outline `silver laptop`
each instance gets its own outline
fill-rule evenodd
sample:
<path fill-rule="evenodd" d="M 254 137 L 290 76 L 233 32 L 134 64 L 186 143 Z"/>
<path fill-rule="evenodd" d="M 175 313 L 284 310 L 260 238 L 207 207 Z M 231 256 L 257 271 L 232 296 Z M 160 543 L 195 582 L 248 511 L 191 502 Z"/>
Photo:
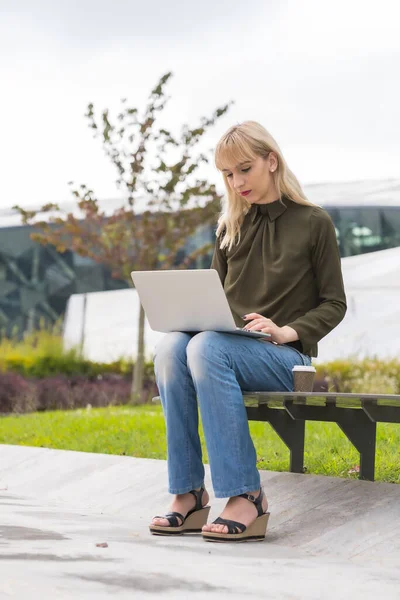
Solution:
<path fill-rule="evenodd" d="M 212 269 L 197 269 L 190 270 L 132 271 L 131 276 L 151 328 L 156 331 L 163 332 L 181 331 L 186 332 L 218 331 L 259 338 L 271 338 L 270 334 L 246 331 L 236 326 L 233 316 L 217 271 Z"/>

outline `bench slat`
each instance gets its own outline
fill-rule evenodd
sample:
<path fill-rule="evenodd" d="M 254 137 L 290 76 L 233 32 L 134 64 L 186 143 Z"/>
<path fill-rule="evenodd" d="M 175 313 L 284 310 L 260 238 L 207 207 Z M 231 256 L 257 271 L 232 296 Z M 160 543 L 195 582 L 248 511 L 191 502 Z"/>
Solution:
<path fill-rule="evenodd" d="M 346 399 L 386 400 L 391 401 L 396 405 L 400 405 L 400 395 L 377 394 L 353 393 L 325 392 L 266 392 L 262 391 L 258 392 L 242 392 L 245 400 L 254 397 L 260 401 L 266 399 L 293 398 L 323 398 L 327 400 Z"/>

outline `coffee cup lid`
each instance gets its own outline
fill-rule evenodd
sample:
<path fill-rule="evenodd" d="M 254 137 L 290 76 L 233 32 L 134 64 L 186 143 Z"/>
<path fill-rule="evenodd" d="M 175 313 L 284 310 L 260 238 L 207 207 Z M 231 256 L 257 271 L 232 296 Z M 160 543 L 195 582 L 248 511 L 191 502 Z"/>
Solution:
<path fill-rule="evenodd" d="M 315 373 L 316 371 L 315 367 L 311 366 L 299 365 L 295 365 L 292 370 L 293 371 L 313 372 Z"/>

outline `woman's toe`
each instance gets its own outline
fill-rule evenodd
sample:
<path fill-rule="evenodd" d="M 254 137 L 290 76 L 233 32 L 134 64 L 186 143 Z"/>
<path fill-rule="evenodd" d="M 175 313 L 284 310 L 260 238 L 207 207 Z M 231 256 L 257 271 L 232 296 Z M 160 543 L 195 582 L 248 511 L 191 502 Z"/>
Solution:
<path fill-rule="evenodd" d="M 152 521 L 152 525 L 161 526 L 168 526 L 169 524 L 167 520 L 162 518 L 154 518 Z"/>
<path fill-rule="evenodd" d="M 210 523 L 212 524 L 207 524 L 202 527 L 202 531 L 204 532 L 223 533 L 227 533 L 228 529 L 226 525 L 216 524 Z"/>

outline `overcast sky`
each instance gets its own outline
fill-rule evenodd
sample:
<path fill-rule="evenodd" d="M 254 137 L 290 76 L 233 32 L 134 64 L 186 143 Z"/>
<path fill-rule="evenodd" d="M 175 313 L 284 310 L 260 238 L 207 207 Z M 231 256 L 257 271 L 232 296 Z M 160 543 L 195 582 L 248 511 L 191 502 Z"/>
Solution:
<path fill-rule="evenodd" d="M 224 103 L 234 99 L 235 104 L 206 139 L 210 148 L 231 124 L 248 119 L 259 120 L 277 140 L 291 169 L 302 183 L 400 177 L 400 2 L 393 0 L 187 0 L 0 0 L 0 78 L 1 82 L 0 209 L 17 203 L 26 206 L 70 199 L 67 181 L 86 182 L 102 199 L 116 196 L 114 171 L 105 158 L 99 140 L 94 140 L 83 116 L 89 101 L 100 109 L 117 106 L 120 98 L 127 97 L 133 106 L 143 107 L 147 95 L 162 74 L 170 70 L 175 74 L 167 88 L 171 98 L 164 116 L 174 131 L 186 120 L 192 125 Z M 219 175 L 212 169 L 209 177 L 216 181 Z"/>

